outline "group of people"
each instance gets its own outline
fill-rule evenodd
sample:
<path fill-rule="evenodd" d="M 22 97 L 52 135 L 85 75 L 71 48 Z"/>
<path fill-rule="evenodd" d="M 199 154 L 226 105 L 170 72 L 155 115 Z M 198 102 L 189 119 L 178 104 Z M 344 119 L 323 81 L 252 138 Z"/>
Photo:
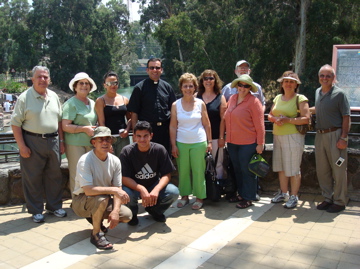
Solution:
<path fill-rule="evenodd" d="M 190 194 L 196 197 L 192 210 L 201 210 L 206 197 L 205 172 L 205 152 L 212 152 L 218 161 L 216 167 L 217 176 L 221 179 L 223 172 L 223 149 L 226 144 L 235 172 L 237 192 L 229 201 L 236 202 L 236 207 L 243 209 L 249 207 L 257 197 L 257 176 L 248 170 L 248 164 L 254 153 L 263 153 L 265 142 L 264 113 L 265 99 L 261 86 L 250 77 L 250 64 L 244 60 L 237 62 L 235 68 L 236 79 L 222 88 L 223 83 L 215 70 L 206 70 L 197 78 L 194 74 L 184 73 L 178 83 L 183 97 L 177 100 L 171 85 L 160 78 L 163 71 L 161 59 L 154 58 L 147 61 L 147 72 L 149 77 L 136 85 L 129 99 L 117 93 L 119 78 L 115 71 L 104 74 L 103 87 L 107 91 L 94 102 L 87 96 L 98 88 L 88 74 L 82 72 L 75 75 L 68 87 L 76 94 L 62 105 L 56 94 L 47 88 L 50 82 L 50 72 L 46 67 L 36 66 L 33 70 L 33 86 L 19 96 L 11 121 L 12 129 L 19 148 L 24 191 L 28 212 L 33 215 L 33 222 L 44 222 L 43 189 L 46 197 L 45 210 L 58 217 L 66 217 L 66 212 L 62 207 L 62 181 L 60 169 L 60 154 L 66 153 L 68 160 L 70 189 L 72 193 L 72 208 L 77 215 L 86 218 L 93 226 L 90 240 L 98 248 L 111 249 L 112 245 L 105 237 L 106 233 L 120 222 L 126 222 L 130 225 L 138 225 L 138 199 L 141 198 L 145 209 L 156 221 L 166 222 L 164 212 L 181 196 L 176 205 L 180 209 L 190 203 Z M 327 64 L 319 70 L 319 80 L 321 87 L 317 90 L 315 107 L 309 109 L 308 100 L 304 95 L 297 94 L 301 81 L 295 72 L 287 71 L 280 78 L 280 94 L 276 96 L 268 118 L 274 125 L 273 170 L 279 173 L 280 189 L 271 202 L 286 202 L 284 208 L 293 208 L 297 206 L 301 177 L 300 167 L 305 137 L 296 131 L 295 125 L 307 124 L 311 112 L 317 114 L 316 159 L 318 176 L 325 200 L 316 207 L 320 210 L 338 212 L 346 208 L 346 186 L 347 136 L 350 126 L 350 108 L 345 93 L 335 85 L 335 70 Z M 170 183 L 171 174 L 174 169 L 170 154 L 176 159 L 179 173 L 179 187 Z M 132 129 L 134 143 L 130 144 L 129 133 Z M 104 227 L 103 219 L 108 219 L 110 226 Z M 345 160 L 340 166 L 336 160 L 340 157 Z M 289 180 L 292 189 L 289 195 Z"/>

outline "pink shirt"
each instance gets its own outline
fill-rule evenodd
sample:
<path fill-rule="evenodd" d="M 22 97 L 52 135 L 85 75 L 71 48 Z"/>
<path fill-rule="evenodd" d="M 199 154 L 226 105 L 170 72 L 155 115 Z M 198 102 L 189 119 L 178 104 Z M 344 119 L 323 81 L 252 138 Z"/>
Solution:
<path fill-rule="evenodd" d="M 255 143 L 260 144 L 265 144 L 265 138 L 264 115 L 261 103 L 257 98 L 253 96 L 249 93 L 245 97 L 243 101 L 237 105 L 238 94 L 232 95 L 228 103 L 228 107 L 225 113 L 226 137 L 226 142 L 234 144 L 242 145 L 246 145 Z"/>

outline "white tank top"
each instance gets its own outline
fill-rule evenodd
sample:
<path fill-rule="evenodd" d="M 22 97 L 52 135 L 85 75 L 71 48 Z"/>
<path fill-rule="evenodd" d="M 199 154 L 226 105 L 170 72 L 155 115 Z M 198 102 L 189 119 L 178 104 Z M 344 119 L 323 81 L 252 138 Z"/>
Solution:
<path fill-rule="evenodd" d="M 178 126 L 177 131 L 177 137 L 176 139 L 178 142 L 191 144 L 192 143 L 197 143 L 206 141 L 206 134 L 203 124 L 202 126 L 202 121 L 201 108 L 203 101 L 195 97 L 195 103 L 193 111 L 186 111 L 184 110 L 181 102 L 182 98 L 176 101 L 177 115 Z"/>

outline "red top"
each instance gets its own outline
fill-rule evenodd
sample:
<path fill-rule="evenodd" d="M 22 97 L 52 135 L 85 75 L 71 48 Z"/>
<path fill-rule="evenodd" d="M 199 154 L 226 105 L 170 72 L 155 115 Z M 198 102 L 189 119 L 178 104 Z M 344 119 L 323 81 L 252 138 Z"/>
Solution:
<path fill-rule="evenodd" d="M 237 105 L 238 94 L 232 95 L 228 103 L 228 107 L 225 113 L 226 137 L 226 142 L 234 144 L 242 145 L 246 145 L 255 143 L 260 144 L 265 144 L 265 138 L 264 115 L 262 106 L 260 102 L 257 98 L 253 96 L 249 92 L 245 97 L 243 101 Z"/>

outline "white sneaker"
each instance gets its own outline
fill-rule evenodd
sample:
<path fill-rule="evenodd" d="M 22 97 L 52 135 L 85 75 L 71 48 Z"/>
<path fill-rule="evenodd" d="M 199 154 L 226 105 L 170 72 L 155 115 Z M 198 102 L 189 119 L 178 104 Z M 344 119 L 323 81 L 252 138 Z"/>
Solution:
<path fill-rule="evenodd" d="M 277 190 L 279 191 L 273 195 L 275 195 L 275 197 L 271 199 L 272 204 L 273 203 L 277 203 L 284 202 L 288 201 L 289 197 L 289 194 L 287 193 L 282 193 L 281 190 Z"/>
<path fill-rule="evenodd" d="M 44 215 L 42 214 L 33 214 L 33 215 L 32 217 L 34 222 L 36 223 L 40 223 L 44 222 Z"/>
<path fill-rule="evenodd" d="M 294 195 L 291 195 L 289 200 L 288 200 L 284 206 L 284 208 L 289 208 L 287 209 L 295 208 L 297 205 L 298 201 L 298 197 Z"/>
<path fill-rule="evenodd" d="M 47 210 L 49 211 L 46 211 L 50 214 L 53 214 L 57 217 L 62 218 L 67 216 L 67 214 L 65 210 L 63 209 L 58 209 L 54 211 Z"/>

